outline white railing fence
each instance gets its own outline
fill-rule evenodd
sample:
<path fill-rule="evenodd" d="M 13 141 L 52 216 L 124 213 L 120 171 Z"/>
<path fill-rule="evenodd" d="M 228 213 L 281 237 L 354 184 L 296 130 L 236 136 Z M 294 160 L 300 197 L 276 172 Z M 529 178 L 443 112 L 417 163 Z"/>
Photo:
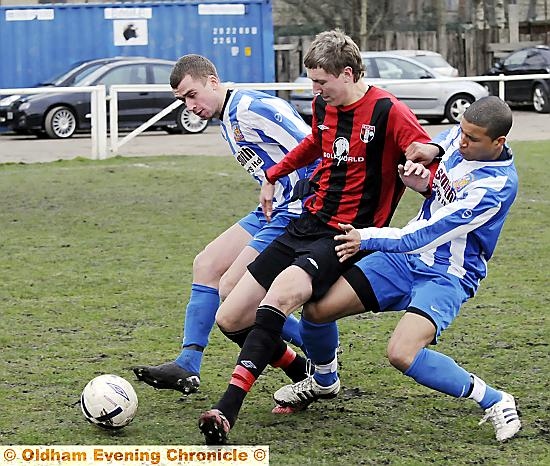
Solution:
<path fill-rule="evenodd" d="M 6 89 L 0 89 L 0 95 L 23 94 L 87 92 L 91 92 L 91 125 L 92 159 L 103 159 L 111 155 L 116 155 L 121 147 L 181 105 L 182 101 L 176 100 L 160 112 L 121 139 L 119 139 L 118 110 L 118 95 L 127 92 L 171 92 L 170 85 L 111 85 L 108 95 L 104 85 L 97 86 L 77 87 Z M 549 79 L 548 74 L 531 74 L 533 75 L 497 76 L 484 76 L 426 79 L 376 80 L 375 85 L 383 87 L 388 84 L 401 84 L 468 81 L 485 82 L 499 81 L 499 97 L 504 100 L 505 94 L 505 82 L 532 79 Z M 237 88 L 280 91 L 311 89 L 311 83 L 224 83 L 229 88 L 237 89 Z M 109 102 L 110 151 L 107 146 L 107 101 Z"/>
<path fill-rule="evenodd" d="M 107 158 L 107 137 L 106 114 L 106 90 L 104 85 L 98 85 L 96 86 L 74 87 L 55 87 L 33 88 L 0 88 L 0 95 L 17 95 L 38 94 L 61 93 L 89 92 L 91 95 L 91 117 L 90 121 L 91 127 L 92 159 L 102 159 Z"/>

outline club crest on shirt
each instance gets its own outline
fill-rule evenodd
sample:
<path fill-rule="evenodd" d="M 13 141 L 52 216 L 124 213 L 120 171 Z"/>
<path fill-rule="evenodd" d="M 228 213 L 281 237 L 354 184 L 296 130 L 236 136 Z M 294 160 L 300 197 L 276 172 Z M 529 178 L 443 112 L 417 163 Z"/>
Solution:
<path fill-rule="evenodd" d="M 375 135 L 375 126 L 366 124 L 363 124 L 361 128 L 360 134 L 360 138 L 364 143 L 368 143 L 373 140 L 373 139 Z"/>
<path fill-rule="evenodd" d="M 239 142 L 244 141 L 244 137 L 238 125 L 236 122 L 232 124 L 232 128 L 234 135 L 235 141 Z"/>
<path fill-rule="evenodd" d="M 453 187 L 456 192 L 460 191 L 462 189 L 469 184 L 474 181 L 474 178 L 472 174 L 468 174 L 457 180 L 453 181 Z"/>

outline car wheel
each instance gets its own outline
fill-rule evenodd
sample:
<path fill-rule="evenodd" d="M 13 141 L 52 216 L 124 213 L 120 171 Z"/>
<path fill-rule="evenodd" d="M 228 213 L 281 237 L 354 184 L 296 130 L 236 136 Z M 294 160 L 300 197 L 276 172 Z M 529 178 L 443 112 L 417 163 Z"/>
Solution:
<path fill-rule="evenodd" d="M 180 132 L 184 133 L 197 134 L 203 132 L 206 128 L 208 124 L 208 120 L 204 120 L 199 117 L 190 111 L 184 106 L 180 106 L 176 114 L 176 124 Z"/>
<path fill-rule="evenodd" d="M 534 86 L 532 98 L 533 100 L 533 105 L 536 112 L 541 113 L 550 113 L 550 106 L 549 95 L 541 84 L 538 84 Z"/>
<path fill-rule="evenodd" d="M 52 108 L 47 114 L 44 123 L 45 131 L 50 138 L 67 138 L 72 137 L 76 130 L 76 117 L 73 111 L 67 107 L 62 106 Z"/>
<path fill-rule="evenodd" d="M 445 117 L 452 123 L 459 123 L 462 116 L 465 111 L 475 100 L 472 96 L 464 94 L 459 94 L 450 98 L 446 105 L 445 110 Z"/>

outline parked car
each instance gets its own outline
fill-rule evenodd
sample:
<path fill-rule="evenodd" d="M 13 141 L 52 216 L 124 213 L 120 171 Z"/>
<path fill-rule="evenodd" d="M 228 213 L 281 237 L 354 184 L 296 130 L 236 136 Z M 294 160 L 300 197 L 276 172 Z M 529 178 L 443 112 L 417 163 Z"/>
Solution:
<path fill-rule="evenodd" d="M 387 90 L 409 106 L 418 118 L 424 119 L 431 123 L 440 123 L 446 118 L 452 123 L 458 122 L 465 110 L 471 103 L 480 98 L 488 95 L 487 89 L 477 83 L 468 81 L 444 82 L 431 82 L 432 79 L 444 77 L 416 60 L 387 52 L 361 52 L 366 69 L 365 80 L 368 84 L 376 85 Z M 290 95 L 290 100 L 297 110 L 306 120 L 310 121 L 312 112 L 311 103 L 313 96 L 312 91 L 308 90 L 292 91 Z M 383 84 L 378 82 L 383 79 L 388 80 L 411 79 L 421 79 L 422 81 L 410 83 Z M 294 82 L 307 84 L 311 80 L 304 74 Z"/>
<path fill-rule="evenodd" d="M 115 57 L 110 57 L 79 61 L 71 65 L 68 69 L 59 74 L 57 74 L 50 78 L 36 84 L 36 87 L 40 87 L 51 86 L 58 87 L 73 86 L 75 81 L 83 79 L 87 75 L 99 68 L 102 65 L 119 61 L 142 60 L 146 58 L 142 56 L 138 57 L 129 57 L 117 56 Z"/>
<path fill-rule="evenodd" d="M 427 50 L 393 50 L 391 53 L 415 59 L 417 61 L 427 66 L 432 70 L 444 76 L 453 77 L 457 77 L 459 73 L 457 68 L 454 67 L 445 60 L 441 54 Z"/>
<path fill-rule="evenodd" d="M 485 73 L 486 75 L 497 76 L 501 74 L 508 76 L 515 75 L 538 74 L 549 74 L 549 79 L 529 79 L 505 82 L 505 100 L 511 104 L 526 104 L 533 105 L 536 112 L 543 113 L 550 113 L 550 47 L 546 46 L 536 46 L 515 51 L 496 63 L 492 68 Z M 484 84 L 492 95 L 499 95 L 498 89 L 499 81 L 492 81 Z"/>
<path fill-rule="evenodd" d="M 90 129 L 91 98 L 89 92 L 61 93 L 54 92 L 45 94 L 7 96 L 0 100 L 0 125 L 19 133 L 34 134 L 38 136 L 46 135 L 51 138 L 67 138 L 72 136 L 78 131 Z M 103 84 L 109 89 L 112 84 L 167 84 L 174 62 L 165 60 L 138 57 L 126 59 L 118 58 L 92 61 L 81 64 L 46 85 L 57 86 L 89 86 Z M 139 126 L 174 101 L 172 92 L 125 92 L 118 95 L 118 119 L 120 128 L 131 129 Z M 206 127 L 208 122 L 199 118 L 182 105 L 156 123 L 154 128 L 161 128 L 169 132 L 196 133 L 202 132 Z"/>

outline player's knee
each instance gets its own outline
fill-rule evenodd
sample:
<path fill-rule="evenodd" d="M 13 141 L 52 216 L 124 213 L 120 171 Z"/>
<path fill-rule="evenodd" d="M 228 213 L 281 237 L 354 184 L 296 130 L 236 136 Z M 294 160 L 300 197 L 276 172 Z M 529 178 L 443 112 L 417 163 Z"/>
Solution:
<path fill-rule="evenodd" d="M 214 257 L 205 250 L 202 250 L 195 258 L 193 262 L 193 280 L 195 283 L 199 283 L 217 287 L 221 277 L 224 271 L 220 270 L 216 257 Z"/>
<path fill-rule="evenodd" d="M 409 368 L 413 361 L 416 353 L 411 350 L 410 346 L 399 340 L 392 338 L 388 344 L 387 349 L 387 356 L 390 363 L 394 367 L 402 372 L 404 372 Z"/>
<path fill-rule="evenodd" d="M 237 314 L 230 312 L 225 311 L 221 306 L 216 315 L 216 323 L 220 329 L 224 332 L 235 332 L 240 330 L 246 327 L 246 325 L 243 325 L 242 320 Z"/>

